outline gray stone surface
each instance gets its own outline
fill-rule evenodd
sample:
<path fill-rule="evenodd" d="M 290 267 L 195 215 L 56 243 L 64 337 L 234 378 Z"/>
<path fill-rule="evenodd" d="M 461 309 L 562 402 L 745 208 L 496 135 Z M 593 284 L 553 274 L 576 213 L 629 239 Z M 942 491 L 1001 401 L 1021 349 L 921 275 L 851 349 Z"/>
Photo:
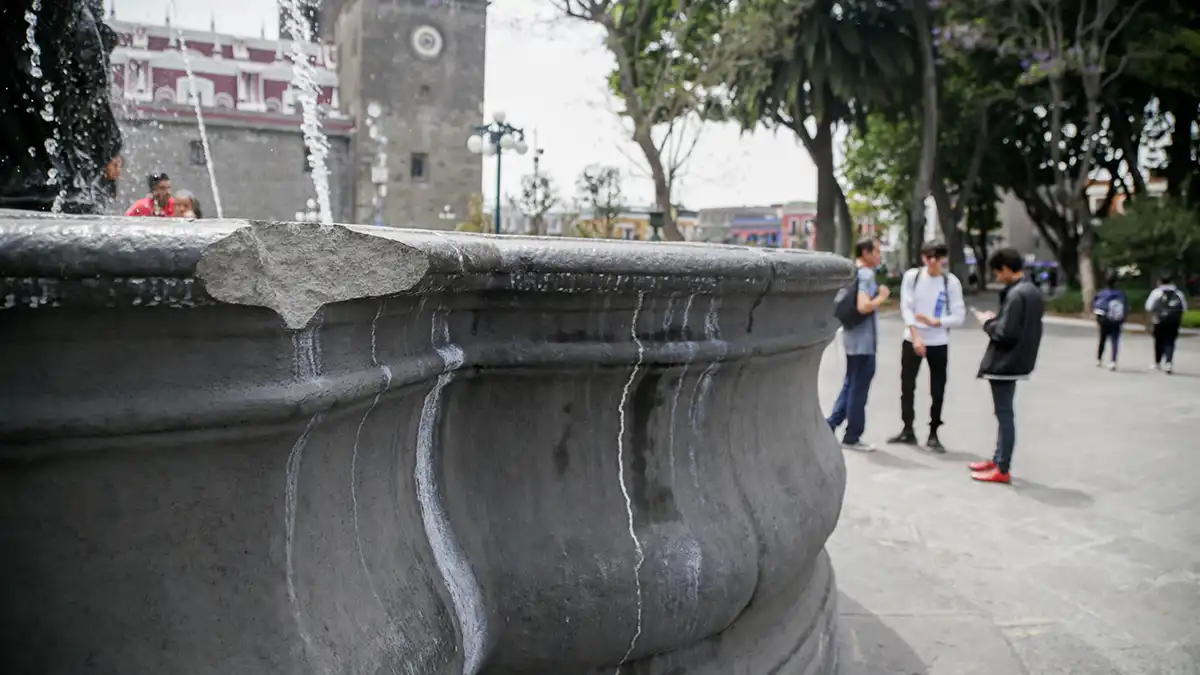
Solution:
<path fill-rule="evenodd" d="M 609 675 L 621 664 L 640 675 L 834 675 L 837 590 L 825 545 L 841 506 L 846 464 L 821 420 L 816 384 L 823 348 L 835 331 L 828 309 L 834 292 L 853 277 L 847 260 L 810 253 L 689 244 L 501 237 L 366 227 L 30 217 L 6 212 L 0 218 L 0 570 L 0 671 L 7 675 L 98 673 L 220 674 Z M 293 268 L 287 273 L 261 273 L 265 260 Z M 290 328 L 319 301 L 326 303 L 299 329 Z M 338 266 L 347 278 L 345 289 L 331 287 Z M 309 257 L 313 280 L 297 273 Z"/>
<path fill-rule="evenodd" d="M 430 2 L 423 0 L 361 0 L 343 5 L 336 28 L 342 108 L 355 119 L 358 129 L 353 146 L 355 185 L 352 222 L 372 223 L 372 198 L 376 192 L 371 180 L 371 165 L 379 146 L 365 133 L 367 106 L 374 101 L 383 108 L 378 127 L 387 139 L 388 178 L 383 217 L 388 226 L 451 229 L 466 216 L 470 196 L 481 192 L 482 162 L 489 159 L 470 153 L 465 144 L 473 126 L 483 121 L 487 4 L 481 0 Z M 435 56 L 421 56 L 413 46 L 413 32 L 421 27 L 434 28 L 443 38 L 441 51 Z M 413 154 L 425 155 L 425 177 L 412 176 Z M 520 171 L 516 153 L 506 152 L 503 171 Z M 457 218 L 444 220 L 437 216 L 448 205 Z"/>
<path fill-rule="evenodd" d="M 996 675 L 1121 674 L 1194 675 L 1200 671 L 1200 462 L 1195 461 L 1200 413 L 1200 339 L 1181 339 L 1177 356 L 1178 373 L 1171 377 L 1147 371 L 1152 345 L 1145 335 L 1128 336 L 1123 346 L 1122 371 L 1112 373 L 1094 367 L 1095 332 L 1087 327 L 1048 324 L 1036 374 L 1017 388 L 1018 443 L 1011 486 L 975 484 L 964 463 L 990 455 L 996 433 L 986 384 L 973 378 L 985 342 L 975 324 L 953 332 L 944 427 L 940 435 L 951 451 L 942 457 L 911 447 L 883 445 L 899 428 L 899 361 L 901 326 L 894 317 L 882 321 L 878 372 L 871 392 L 866 438 L 881 447 L 875 454 L 846 454 L 848 485 L 841 519 L 828 547 L 838 572 L 841 618 L 839 637 L 843 675 Z M 828 410 L 842 377 L 842 351 L 835 345 L 827 349 L 821 372 L 821 399 Z M 917 391 L 917 425 L 928 422 L 928 372 L 923 370 Z"/>

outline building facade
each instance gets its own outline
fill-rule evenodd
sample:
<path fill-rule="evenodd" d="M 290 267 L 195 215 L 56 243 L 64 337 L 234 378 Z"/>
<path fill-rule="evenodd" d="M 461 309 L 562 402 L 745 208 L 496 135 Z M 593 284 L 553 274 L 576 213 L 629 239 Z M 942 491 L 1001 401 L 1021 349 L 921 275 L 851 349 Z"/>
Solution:
<path fill-rule="evenodd" d="M 113 54 L 112 99 L 123 132 L 125 168 L 120 197 L 112 208 L 119 211 L 146 192 L 145 177 L 152 172 L 167 172 L 175 189 L 187 189 L 199 196 L 206 217 L 216 216 L 216 199 L 207 168 L 210 160 L 225 217 L 292 220 L 316 197 L 290 57 L 294 47 L 304 52 L 319 90 L 318 106 L 322 130 L 327 137 L 330 204 L 334 221 L 450 230 L 447 212 L 465 213 L 470 195 L 480 190 L 483 163 L 464 146 L 472 126 L 482 120 L 486 11 L 483 0 L 457 0 L 437 3 L 413 0 L 357 0 L 329 3 L 301 2 L 316 42 L 298 43 L 137 24 L 108 18 L 121 40 Z M 199 101 L 209 148 L 206 154 L 195 104 Z"/>

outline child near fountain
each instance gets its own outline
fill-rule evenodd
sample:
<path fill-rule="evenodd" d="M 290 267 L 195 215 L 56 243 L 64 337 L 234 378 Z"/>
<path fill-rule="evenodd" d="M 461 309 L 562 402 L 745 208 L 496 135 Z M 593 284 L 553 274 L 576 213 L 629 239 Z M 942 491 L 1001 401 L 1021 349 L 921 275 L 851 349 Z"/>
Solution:
<path fill-rule="evenodd" d="M 202 216 L 200 203 L 198 199 L 194 194 L 187 190 L 179 190 L 175 195 L 175 210 L 178 217 L 193 219 L 200 219 Z"/>

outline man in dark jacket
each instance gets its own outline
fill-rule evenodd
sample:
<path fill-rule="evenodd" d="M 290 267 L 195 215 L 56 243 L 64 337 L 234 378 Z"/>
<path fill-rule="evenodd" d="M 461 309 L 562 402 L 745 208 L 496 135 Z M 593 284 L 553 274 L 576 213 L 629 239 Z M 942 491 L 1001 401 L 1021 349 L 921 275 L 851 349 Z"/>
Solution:
<path fill-rule="evenodd" d="M 983 482 L 1010 483 L 1010 465 L 1015 443 L 1014 397 L 1017 380 L 1027 379 L 1034 369 L 1040 345 L 1044 307 L 1042 294 L 1023 272 L 1023 258 L 1017 249 L 1003 248 L 991 255 L 988 265 L 997 280 L 1005 285 L 1000 298 L 1000 314 L 976 312 L 990 341 L 979 368 L 978 377 L 988 380 L 991 387 L 995 414 L 998 422 L 998 437 L 994 457 L 990 460 L 971 463 L 972 479 Z"/>

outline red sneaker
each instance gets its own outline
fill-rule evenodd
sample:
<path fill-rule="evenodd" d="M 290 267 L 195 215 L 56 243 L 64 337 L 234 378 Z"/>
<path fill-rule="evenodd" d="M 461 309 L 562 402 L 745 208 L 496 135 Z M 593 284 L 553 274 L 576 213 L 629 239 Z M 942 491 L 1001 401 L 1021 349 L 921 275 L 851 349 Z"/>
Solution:
<path fill-rule="evenodd" d="M 1006 473 L 1001 473 L 997 467 L 987 471 L 980 471 L 972 473 L 972 479 L 981 482 L 985 482 L 1009 484 L 1011 480 L 1010 474 Z"/>
<path fill-rule="evenodd" d="M 990 471 L 996 468 L 997 465 L 991 460 L 987 460 L 985 461 L 981 461 L 973 462 L 968 465 L 970 470 L 974 472 L 983 472 Z"/>

